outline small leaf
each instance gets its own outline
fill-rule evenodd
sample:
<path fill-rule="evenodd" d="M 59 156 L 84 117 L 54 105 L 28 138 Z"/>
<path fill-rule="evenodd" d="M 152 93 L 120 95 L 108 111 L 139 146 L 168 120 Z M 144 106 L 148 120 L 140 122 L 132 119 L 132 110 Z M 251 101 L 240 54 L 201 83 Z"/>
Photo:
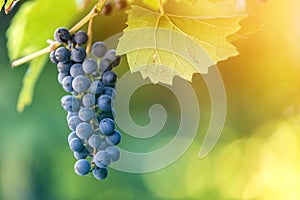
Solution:
<path fill-rule="evenodd" d="M 48 56 L 44 56 L 37 58 L 29 63 L 31 64 L 30 65 L 25 74 L 23 80 L 23 85 L 20 93 L 19 94 L 17 109 L 19 112 L 23 112 L 23 111 L 25 107 L 26 106 L 31 104 L 33 96 L 36 83 L 48 59 Z"/>
<path fill-rule="evenodd" d="M 160 81 L 171 85 L 174 74 L 191 81 L 193 73 L 199 72 L 202 73 L 207 73 L 209 67 L 218 62 L 229 58 L 230 57 L 238 55 L 238 51 L 227 39 L 227 37 L 236 33 L 240 28 L 239 22 L 247 16 L 244 15 L 240 16 L 218 17 L 187 17 L 171 15 L 163 15 L 134 5 L 129 12 L 128 21 L 128 27 L 124 30 L 124 34 L 120 39 L 117 49 L 117 53 L 121 55 L 126 54 L 130 69 L 134 71 L 138 71 L 137 67 L 142 67 L 140 71 L 144 77 L 148 77 L 154 82 Z M 154 68 L 154 65 L 165 66 L 164 69 Z M 144 69 L 148 65 L 155 71 Z M 166 72 L 167 69 L 172 71 Z"/>

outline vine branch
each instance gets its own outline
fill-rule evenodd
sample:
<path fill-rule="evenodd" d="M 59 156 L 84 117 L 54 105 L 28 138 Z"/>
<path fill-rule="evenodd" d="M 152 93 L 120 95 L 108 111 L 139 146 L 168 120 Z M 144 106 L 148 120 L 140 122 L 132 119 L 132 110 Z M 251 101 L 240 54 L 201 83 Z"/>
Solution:
<path fill-rule="evenodd" d="M 13 62 L 12 61 L 12 66 L 13 68 L 23 64 L 33 59 L 51 52 L 60 46 L 60 43 L 56 42 L 52 42 L 49 46 L 45 48 L 33 53 L 28 55 Z M 88 14 L 80 21 L 76 24 L 70 29 L 70 33 L 72 34 L 78 30 L 88 22 L 99 14 L 102 10 L 107 0 L 99 0 L 98 2 Z"/>

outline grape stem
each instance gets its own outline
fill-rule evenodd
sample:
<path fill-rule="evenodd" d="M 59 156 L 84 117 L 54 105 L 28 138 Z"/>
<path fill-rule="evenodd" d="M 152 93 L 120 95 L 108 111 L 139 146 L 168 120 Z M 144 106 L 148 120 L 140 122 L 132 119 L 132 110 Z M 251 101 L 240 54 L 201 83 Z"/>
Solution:
<path fill-rule="evenodd" d="M 29 61 L 38 57 L 46 54 L 49 53 L 54 50 L 60 46 L 60 43 L 56 42 L 52 42 L 49 46 L 45 48 L 19 59 L 12 62 L 12 66 L 13 68 L 23 64 Z M 102 10 L 107 0 L 99 0 L 98 2 L 88 14 L 80 21 L 76 24 L 69 30 L 71 34 L 72 34 L 78 30 L 88 22 L 99 14 Z"/>
<path fill-rule="evenodd" d="M 161 15 L 164 15 L 165 14 L 165 10 L 164 9 L 162 0 L 158 0 L 160 11 Z"/>
<path fill-rule="evenodd" d="M 92 42 L 92 36 L 93 22 L 94 20 L 93 19 L 95 18 L 91 18 L 89 22 L 87 36 L 88 34 L 88 42 L 86 48 L 86 53 L 89 54 L 91 50 Z"/>

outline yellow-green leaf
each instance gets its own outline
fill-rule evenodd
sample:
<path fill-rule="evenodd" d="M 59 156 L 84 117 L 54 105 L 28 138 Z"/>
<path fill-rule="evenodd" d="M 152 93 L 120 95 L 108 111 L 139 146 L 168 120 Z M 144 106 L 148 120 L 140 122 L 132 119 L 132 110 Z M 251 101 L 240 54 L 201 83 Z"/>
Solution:
<path fill-rule="evenodd" d="M 117 49 L 117 53 L 121 55 L 126 54 L 131 71 L 140 71 L 144 77 L 148 77 L 154 82 L 160 81 L 171 85 L 174 74 L 188 80 L 191 81 L 193 74 L 198 72 L 203 73 L 207 73 L 209 67 L 218 62 L 239 54 L 235 47 L 227 39 L 227 37 L 236 33 L 240 28 L 239 22 L 247 16 L 209 17 L 187 17 L 171 15 L 163 15 L 134 5 L 129 12 L 128 22 L 128 26 L 125 30 L 123 35 L 120 39 Z M 146 66 L 151 66 L 148 70 Z M 155 66 L 165 66 L 163 67 L 153 67 Z"/>
<path fill-rule="evenodd" d="M 23 79 L 23 85 L 21 91 L 20 91 L 18 100 L 17 109 L 20 112 L 22 112 L 26 106 L 31 104 L 34 92 L 34 89 L 37 81 L 41 73 L 44 68 L 46 61 L 47 63 L 48 56 L 44 56 L 37 58 L 29 63 L 31 64 L 30 65 L 26 72 Z"/>
<path fill-rule="evenodd" d="M 142 3 L 149 8 L 153 10 L 157 10 L 155 11 L 159 10 L 159 0 L 141 0 Z M 128 2 L 131 4 L 136 0 L 129 0 Z M 167 0 L 162 0 L 162 3 L 165 4 Z"/>

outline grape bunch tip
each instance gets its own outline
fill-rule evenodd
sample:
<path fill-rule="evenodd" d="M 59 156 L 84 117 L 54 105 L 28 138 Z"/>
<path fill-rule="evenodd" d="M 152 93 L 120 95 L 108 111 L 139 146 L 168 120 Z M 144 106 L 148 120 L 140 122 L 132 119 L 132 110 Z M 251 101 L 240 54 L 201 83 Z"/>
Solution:
<path fill-rule="evenodd" d="M 61 104 L 64 110 L 68 112 L 67 117 L 67 122 L 71 132 L 68 137 L 69 147 L 77 161 L 74 166 L 74 172 L 80 176 L 85 176 L 92 173 L 95 178 L 99 180 L 104 180 L 108 175 L 108 167 L 111 162 L 116 162 L 120 157 L 120 151 L 117 146 L 121 140 L 121 134 L 117 129 L 114 121 L 115 113 L 113 104 L 116 93 L 117 74 L 111 70 L 119 65 L 121 57 L 116 55 L 116 50 L 108 50 L 106 44 L 102 42 L 97 42 L 92 45 L 91 54 L 88 56 L 84 47 L 88 40 L 88 36 L 85 32 L 81 30 L 71 35 L 69 31 L 65 28 L 58 28 L 54 34 L 54 39 L 62 45 L 50 53 L 50 61 L 57 65 L 58 73 L 58 81 L 66 92 L 70 93 L 70 95 L 66 95 L 61 98 Z"/>

